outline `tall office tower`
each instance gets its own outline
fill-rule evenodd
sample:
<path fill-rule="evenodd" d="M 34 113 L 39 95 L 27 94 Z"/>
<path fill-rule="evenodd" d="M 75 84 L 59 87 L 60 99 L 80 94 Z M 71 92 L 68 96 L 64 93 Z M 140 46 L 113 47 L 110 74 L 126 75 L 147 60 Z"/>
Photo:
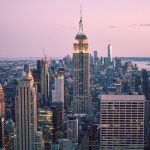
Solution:
<path fill-rule="evenodd" d="M 54 130 L 56 131 L 61 130 L 63 125 L 64 119 L 64 104 L 61 102 L 52 102 L 52 106 L 51 109 L 53 113 L 53 122 Z"/>
<path fill-rule="evenodd" d="M 143 70 L 142 73 L 142 80 L 143 92 L 145 95 L 147 100 L 150 100 L 150 72 L 146 71 L 148 70 Z"/>
<path fill-rule="evenodd" d="M 143 150 L 144 146 L 144 111 L 145 99 L 144 95 L 101 95 L 100 100 L 101 98 L 101 106 L 100 111 L 101 109 L 100 118 L 100 149 L 103 150 Z"/>
<path fill-rule="evenodd" d="M 145 116 L 144 120 L 145 124 L 144 122 L 145 126 L 145 130 L 144 134 L 145 138 L 144 143 L 145 141 L 145 149 L 143 150 L 149 150 L 150 148 L 150 100 L 146 100 L 145 107 Z"/>
<path fill-rule="evenodd" d="M 74 143 L 78 143 L 78 119 L 74 116 L 70 116 L 69 118 L 68 116 L 67 123 L 67 139 L 69 139 L 73 141 Z"/>
<path fill-rule="evenodd" d="M 41 104 L 43 105 L 48 104 L 49 92 L 49 76 L 48 67 L 48 63 L 46 59 L 46 58 L 42 60 L 41 61 L 40 67 L 41 69 L 41 76 L 40 74 L 41 80 L 40 79 L 41 87 L 41 92 L 42 100 Z"/>
<path fill-rule="evenodd" d="M 37 87 L 37 91 L 39 99 L 41 99 L 41 95 L 40 97 L 41 93 L 40 95 L 41 91 L 41 60 L 38 60 L 36 66 L 37 64 L 37 68 L 32 70 L 32 74 L 34 79 L 35 84 L 36 82 Z M 39 100 L 38 102 L 40 103 L 42 101 Z"/>
<path fill-rule="evenodd" d="M 84 113 L 90 113 L 91 109 L 90 96 L 90 55 L 88 49 L 88 43 L 87 38 L 83 31 L 83 28 L 82 13 L 81 16 L 79 23 L 79 31 L 75 38 L 75 41 L 73 45 L 74 49 L 73 56 L 73 74 L 72 72 L 73 78 L 73 98 L 72 107 L 73 113 L 79 113 L 77 114 Z"/>
<path fill-rule="evenodd" d="M 15 108 L 16 126 L 16 133 L 15 146 L 15 150 L 30 150 L 34 149 L 34 139 L 35 135 L 34 134 L 37 130 L 37 114 L 36 95 L 36 90 L 31 72 L 28 72 L 19 80 L 18 85 L 17 94 L 15 104 Z"/>
<path fill-rule="evenodd" d="M 24 72 L 29 72 L 30 69 L 29 64 L 25 64 L 24 67 Z"/>
<path fill-rule="evenodd" d="M 112 61 L 112 45 L 110 43 L 108 46 L 108 57 L 110 61 L 111 63 Z"/>
<path fill-rule="evenodd" d="M 100 64 L 103 65 L 104 63 L 104 59 L 101 55 L 100 62 Z"/>
<path fill-rule="evenodd" d="M 36 65 L 37 67 L 37 71 L 41 72 L 41 60 L 38 60 Z"/>
<path fill-rule="evenodd" d="M 50 148 L 53 138 L 53 115 L 52 111 L 51 111 L 47 109 L 39 109 L 38 112 L 38 131 L 42 131 L 43 133 L 44 142 L 45 146 L 45 150 L 50 150 Z"/>
<path fill-rule="evenodd" d="M 0 149 L 5 149 L 4 136 L 4 120 L 5 114 L 4 99 L 4 93 L 1 83 L 0 86 Z"/>
<path fill-rule="evenodd" d="M 135 76 L 135 92 L 138 92 L 140 95 L 142 92 L 142 80 L 141 73 L 136 73 Z"/>
<path fill-rule="evenodd" d="M 52 93 L 52 102 L 60 102 L 64 103 L 64 76 L 63 72 L 59 71 L 58 72 L 58 73 L 56 77 L 55 78 L 55 90 L 52 91 L 53 95 Z"/>
<path fill-rule="evenodd" d="M 96 51 L 94 51 L 94 64 L 98 63 L 98 52 Z"/>

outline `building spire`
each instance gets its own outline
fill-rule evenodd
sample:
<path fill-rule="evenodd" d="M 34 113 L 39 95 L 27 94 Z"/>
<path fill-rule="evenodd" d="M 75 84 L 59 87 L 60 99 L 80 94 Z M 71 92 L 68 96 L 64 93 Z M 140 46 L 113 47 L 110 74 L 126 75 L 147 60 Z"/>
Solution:
<path fill-rule="evenodd" d="M 82 6 L 80 6 L 80 15 L 79 28 L 79 33 L 83 33 L 83 28 L 82 15 Z"/>

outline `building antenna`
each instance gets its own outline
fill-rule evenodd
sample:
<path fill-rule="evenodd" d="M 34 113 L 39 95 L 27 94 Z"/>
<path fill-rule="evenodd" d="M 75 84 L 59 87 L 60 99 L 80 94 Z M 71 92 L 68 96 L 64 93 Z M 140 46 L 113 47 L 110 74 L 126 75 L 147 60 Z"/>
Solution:
<path fill-rule="evenodd" d="M 83 28 L 82 15 L 82 6 L 80 4 L 80 15 L 79 28 L 79 33 L 83 33 Z"/>
<path fill-rule="evenodd" d="M 44 48 L 43 49 L 44 58 L 46 61 L 47 56 L 46 58 L 46 54 Z"/>
<path fill-rule="evenodd" d="M 82 20 L 82 5 L 80 5 L 80 20 Z"/>

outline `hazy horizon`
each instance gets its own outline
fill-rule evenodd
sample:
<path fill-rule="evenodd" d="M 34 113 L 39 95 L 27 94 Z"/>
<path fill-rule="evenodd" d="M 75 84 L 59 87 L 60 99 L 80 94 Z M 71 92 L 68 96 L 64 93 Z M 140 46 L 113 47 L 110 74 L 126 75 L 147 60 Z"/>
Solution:
<path fill-rule="evenodd" d="M 107 56 L 107 45 L 111 42 L 113 49 L 113 56 L 128 57 L 150 57 L 150 41 L 149 43 L 150 35 L 150 20 L 149 22 L 150 10 L 149 8 L 150 4 L 150 0 L 131 0 L 122 1 L 116 0 L 101 0 L 103 1 L 96 0 L 92 1 L 88 0 L 79 0 L 73 1 L 67 0 L 61 1 L 43 0 L 45 1 L 37 0 L 32 0 L 20 1 L 16 0 L 12 1 L 2 0 L 0 2 L 0 58 L 19 57 L 43 57 L 43 47 L 48 58 L 49 57 L 63 57 L 69 54 L 72 56 L 74 38 L 78 31 L 78 25 L 80 17 L 80 4 L 83 8 L 83 18 L 84 30 L 88 38 L 90 49 L 89 48 L 91 55 L 95 49 L 98 51 L 98 56 Z"/>

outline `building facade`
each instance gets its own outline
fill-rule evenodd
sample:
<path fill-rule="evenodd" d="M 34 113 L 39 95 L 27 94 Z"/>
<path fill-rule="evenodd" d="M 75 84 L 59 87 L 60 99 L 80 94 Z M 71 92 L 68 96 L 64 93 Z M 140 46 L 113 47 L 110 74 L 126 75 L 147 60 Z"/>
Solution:
<path fill-rule="evenodd" d="M 5 145 L 4 141 L 5 143 L 4 138 L 4 122 L 5 114 L 4 99 L 4 93 L 2 85 L 0 83 L 0 149 L 5 149 Z"/>
<path fill-rule="evenodd" d="M 64 74 L 63 73 L 59 73 L 59 71 L 55 78 L 55 90 L 52 91 L 52 102 L 60 102 L 64 103 Z"/>
<path fill-rule="evenodd" d="M 67 122 L 67 139 L 71 140 L 75 143 L 78 143 L 78 119 L 74 116 L 70 116 L 72 117 L 68 117 Z"/>
<path fill-rule="evenodd" d="M 110 43 L 108 46 L 108 57 L 111 64 L 112 61 L 112 45 Z"/>
<path fill-rule="evenodd" d="M 73 56 L 73 74 L 72 72 L 73 78 L 73 98 L 72 107 L 73 113 L 78 113 L 76 114 L 85 113 L 90 113 L 91 109 L 90 96 L 90 56 L 88 48 L 88 43 L 86 35 L 83 33 L 83 29 L 82 14 L 79 23 L 79 31 L 75 38 L 75 41 L 73 45 L 74 49 Z"/>
<path fill-rule="evenodd" d="M 50 150 L 50 147 L 52 143 L 53 139 L 53 115 L 52 111 L 51 111 L 47 109 L 39 109 L 38 112 L 38 131 L 42 131 L 43 133 L 44 142 L 45 146 L 45 150 Z"/>
<path fill-rule="evenodd" d="M 33 78 L 31 72 L 27 72 L 18 83 L 18 87 L 16 99 L 15 104 L 15 113 L 16 125 L 15 150 L 34 150 L 34 143 L 35 133 L 37 130 L 37 112 L 36 95 L 36 91 Z"/>
<path fill-rule="evenodd" d="M 144 146 L 144 109 L 145 97 L 142 95 L 101 95 L 100 100 L 101 98 L 101 102 L 100 111 L 101 109 L 100 118 L 100 150 L 143 150 Z"/>
<path fill-rule="evenodd" d="M 40 61 L 40 70 L 41 68 L 40 73 L 41 73 L 40 76 L 41 92 L 41 97 L 42 95 L 41 101 L 41 105 L 45 105 L 49 103 L 48 101 L 49 95 L 49 76 L 48 67 L 48 63 L 46 59 L 46 58 Z M 38 68 L 39 70 L 39 67 Z"/>
<path fill-rule="evenodd" d="M 42 132 L 38 131 L 36 133 L 35 131 L 34 137 L 35 135 L 34 140 L 34 149 L 37 150 L 46 150 L 44 145 L 43 134 Z M 50 149 L 49 148 L 49 150 L 50 150 Z"/>

